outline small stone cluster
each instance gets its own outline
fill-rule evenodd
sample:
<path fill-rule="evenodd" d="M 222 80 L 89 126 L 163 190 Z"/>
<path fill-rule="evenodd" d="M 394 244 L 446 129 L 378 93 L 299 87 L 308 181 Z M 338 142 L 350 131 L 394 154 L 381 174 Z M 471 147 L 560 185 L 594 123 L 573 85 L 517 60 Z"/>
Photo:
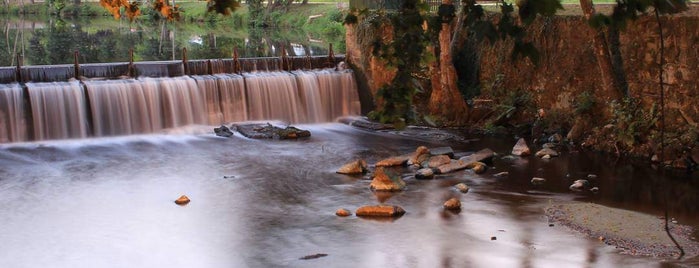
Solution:
<path fill-rule="evenodd" d="M 427 180 L 432 179 L 441 174 L 450 173 L 470 168 L 475 173 L 480 174 L 486 171 L 488 167 L 484 162 L 490 162 L 495 154 L 491 149 L 484 149 L 469 155 L 456 159 L 453 149 L 449 147 L 441 147 L 429 149 L 424 146 L 419 146 L 414 152 L 398 156 L 394 156 L 383 159 L 374 164 L 369 188 L 377 194 L 404 191 L 407 185 L 403 178 L 412 177 L 419 180 Z M 355 215 L 361 217 L 398 217 L 405 214 L 405 210 L 399 206 L 382 204 L 363 206 L 357 209 Z M 369 167 L 363 159 L 357 159 L 345 164 L 336 171 L 340 174 L 358 175 L 370 172 Z M 444 209 L 455 212 L 461 210 L 461 201 L 456 197 L 452 197 L 443 204 Z M 471 190 L 464 182 L 454 185 L 455 190 L 464 194 Z M 352 211 L 342 208 L 337 210 L 335 214 L 342 217 L 351 216 Z M 394 167 L 407 167 L 414 172 L 406 175 L 395 171 Z"/>

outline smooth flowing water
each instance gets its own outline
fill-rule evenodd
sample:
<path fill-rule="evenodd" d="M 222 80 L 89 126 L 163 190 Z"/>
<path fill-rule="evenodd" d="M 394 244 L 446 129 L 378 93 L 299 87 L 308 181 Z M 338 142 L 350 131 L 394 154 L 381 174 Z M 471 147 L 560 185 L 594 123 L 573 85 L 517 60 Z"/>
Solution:
<path fill-rule="evenodd" d="M 407 191 L 379 196 L 368 189 L 369 181 L 363 178 L 336 174 L 337 167 L 360 157 L 372 164 L 385 157 L 414 151 L 417 146 L 451 146 L 459 153 L 488 147 L 502 155 L 508 154 L 514 141 L 510 138 L 456 139 L 427 140 L 386 133 L 369 132 L 340 124 L 298 125 L 313 132 L 311 138 L 294 141 L 252 140 L 236 135 L 230 138 L 215 137 L 210 127 L 173 128 L 172 133 L 62 141 L 0 144 L 0 267 L 416 267 L 660 267 L 668 264 L 655 259 L 622 255 L 614 248 L 561 226 L 550 227 L 542 209 L 552 200 L 574 200 L 594 202 L 661 215 L 660 197 L 671 194 L 670 213 L 682 223 L 698 226 L 696 198 L 699 191 L 697 175 L 685 177 L 671 174 L 672 179 L 659 182 L 653 170 L 622 163 L 612 165 L 603 157 L 572 152 L 547 161 L 532 157 L 506 161 L 497 159 L 494 168 L 482 175 L 462 171 L 435 180 L 423 181 L 407 178 Z M 408 213 L 394 220 L 375 220 L 353 217 L 341 218 L 333 214 L 338 209 L 382 203 L 402 206 Z M 570 193 L 566 188 L 574 176 L 597 173 L 600 194 Z M 443 211 L 442 202 L 457 193 L 450 187 L 457 182 L 466 182 L 473 190 L 461 196 L 462 210 L 459 214 Z M 532 176 L 549 177 L 548 185 L 538 188 L 528 183 Z M 193 200 L 187 206 L 177 206 L 172 202 L 184 193 Z M 305 261 L 299 258 L 318 253 L 329 255 Z M 495 178 L 493 173 L 510 171 L 507 178 Z"/>

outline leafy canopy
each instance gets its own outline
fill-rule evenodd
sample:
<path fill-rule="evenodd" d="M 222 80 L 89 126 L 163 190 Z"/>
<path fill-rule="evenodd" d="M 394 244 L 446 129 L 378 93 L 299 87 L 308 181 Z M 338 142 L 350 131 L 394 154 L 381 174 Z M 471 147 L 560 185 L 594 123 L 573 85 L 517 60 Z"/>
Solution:
<path fill-rule="evenodd" d="M 140 7 L 144 2 L 137 0 L 133 1 L 125 0 L 100 0 L 100 5 L 113 15 L 116 19 L 120 19 L 124 14 L 131 21 L 141 15 Z M 208 0 L 207 8 L 208 12 L 215 12 L 220 14 L 229 15 L 240 7 L 240 3 L 236 0 Z M 161 14 L 165 18 L 169 20 L 174 20 L 179 19 L 180 10 L 178 5 L 171 6 L 167 0 L 153 0 L 150 4 L 153 9 Z"/>

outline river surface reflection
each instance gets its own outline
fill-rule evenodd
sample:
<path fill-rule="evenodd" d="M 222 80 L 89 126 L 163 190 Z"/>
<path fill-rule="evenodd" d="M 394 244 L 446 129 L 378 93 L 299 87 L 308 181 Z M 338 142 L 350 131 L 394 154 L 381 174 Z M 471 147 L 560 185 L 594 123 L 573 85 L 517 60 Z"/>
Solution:
<path fill-rule="evenodd" d="M 652 190 L 660 196 L 667 189 L 677 196 L 671 203 L 671 213 L 682 223 L 698 226 L 696 206 L 689 198 L 698 196 L 697 176 L 673 178 L 664 189 L 647 171 L 607 165 L 607 161 L 580 154 L 569 154 L 547 161 L 531 158 L 495 162 L 495 167 L 482 176 L 463 171 L 436 180 L 422 181 L 407 178 L 408 190 L 388 196 L 377 196 L 368 189 L 369 181 L 362 178 L 334 174 L 337 168 L 353 159 L 364 158 L 371 164 L 384 157 L 412 152 L 418 146 L 451 146 L 459 153 L 488 147 L 505 156 L 515 141 L 509 138 L 487 138 L 465 142 L 449 140 L 428 141 L 385 133 L 368 132 L 340 124 L 300 125 L 312 131 L 312 138 L 296 141 L 260 141 L 241 137 L 219 138 L 210 133 L 210 127 L 191 128 L 168 134 L 0 145 L 0 267 L 422 267 L 661 267 L 662 260 L 618 254 L 616 249 L 560 226 L 550 227 L 542 211 L 551 200 L 573 200 L 590 201 L 659 215 L 661 208 Z M 402 206 L 407 212 L 403 217 L 387 222 L 354 217 L 340 218 L 333 214 L 338 207 L 354 210 L 360 206 L 379 203 L 379 199 L 389 204 Z M 597 173 L 598 195 L 568 193 L 566 174 L 578 174 Z M 457 182 L 465 182 L 473 189 L 461 197 L 463 210 L 457 214 L 443 211 L 442 202 L 458 194 L 450 187 Z M 527 182 L 534 175 L 549 176 L 552 183 L 536 189 Z M 193 201 L 182 208 L 172 202 L 183 193 Z M 299 258 L 323 252 L 329 256 L 308 260 Z M 509 170 L 509 178 L 495 178 L 492 174 Z M 634 187 L 637 182 L 651 185 Z"/>

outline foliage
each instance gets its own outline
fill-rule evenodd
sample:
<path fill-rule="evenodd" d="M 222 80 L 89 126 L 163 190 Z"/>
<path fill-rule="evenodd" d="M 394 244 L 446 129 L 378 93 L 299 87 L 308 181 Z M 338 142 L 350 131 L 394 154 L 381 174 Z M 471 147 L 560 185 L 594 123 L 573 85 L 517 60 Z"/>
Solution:
<path fill-rule="evenodd" d="M 593 92 L 588 90 L 581 93 L 575 98 L 574 109 L 574 113 L 577 115 L 591 115 L 596 104 L 596 100 Z"/>
<path fill-rule="evenodd" d="M 51 7 L 56 10 L 56 13 L 60 15 L 62 10 L 66 7 L 66 0 L 49 0 L 48 2 L 50 6 Z"/>
<path fill-rule="evenodd" d="M 591 19 L 590 24 L 594 27 L 601 27 L 611 25 L 623 29 L 628 21 L 637 19 L 642 14 L 646 13 L 652 8 L 660 14 L 673 14 L 682 12 L 688 9 L 687 0 L 617 0 L 614 8 L 612 14 L 608 15 L 602 14 L 597 14 Z"/>
<path fill-rule="evenodd" d="M 613 122 L 616 126 L 617 133 L 616 134 L 617 139 L 628 147 L 632 147 L 641 141 L 641 137 L 653 137 L 653 135 L 649 135 L 650 131 L 654 128 L 659 118 L 659 114 L 655 105 L 654 105 L 647 111 L 643 109 L 640 100 L 633 98 L 625 98 L 620 101 L 613 101 L 611 104 L 612 116 Z"/>
<path fill-rule="evenodd" d="M 422 26 L 426 18 L 424 14 L 427 8 L 424 2 L 416 0 L 405 0 L 398 12 L 388 14 L 393 30 L 393 37 L 387 45 L 381 41 L 382 36 L 375 35 L 373 54 L 384 60 L 389 68 L 395 68 L 397 72 L 391 83 L 379 89 L 376 97 L 380 100 L 376 109 L 368 115 L 372 120 L 377 120 L 383 123 L 392 123 L 397 127 L 401 127 L 415 120 L 415 116 L 412 104 L 413 97 L 419 88 L 415 75 L 421 71 L 424 66 L 426 55 L 426 49 L 429 39 Z M 380 28 L 378 17 L 373 27 Z"/>
<path fill-rule="evenodd" d="M 142 2 L 139 0 L 132 1 L 126 0 L 100 0 L 100 5 L 108 11 L 117 19 L 121 18 L 122 12 L 128 19 L 132 21 L 141 15 L 141 6 Z M 180 18 L 181 9 L 178 5 L 171 6 L 166 0 L 152 0 L 151 5 L 152 9 L 160 13 L 160 15 L 168 20 L 176 20 Z M 215 12 L 220 14 L 229 15 L 240 7 L 239 1 L 233 0 L 208 0 L 207 5 L 207 10 L 210 12 Z M 51 0 L 54 1 L 66 1 L 64 0 Z"/>

